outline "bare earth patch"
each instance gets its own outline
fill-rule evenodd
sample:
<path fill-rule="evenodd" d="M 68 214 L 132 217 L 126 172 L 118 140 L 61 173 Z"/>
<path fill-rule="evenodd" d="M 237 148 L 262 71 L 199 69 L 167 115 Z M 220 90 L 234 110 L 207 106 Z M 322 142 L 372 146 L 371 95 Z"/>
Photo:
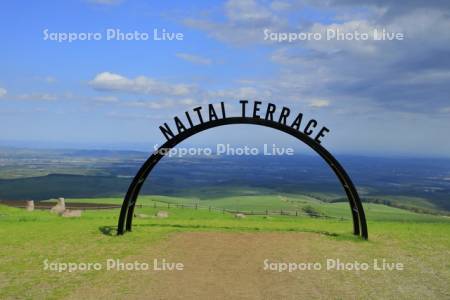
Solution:
<path fill-rule="evenodd" d="M 445 298 L 449 296 L 449 289 L 445 279 L 437 275 L 435 270 L 423 270 L 426 261 L 417 262 L 417 258 L 397 250 L 395 246 L 381 253 L 375 250 L 376 246 L 370 242 L 360 242 L 339 240 L 313 233 L 243 233 L 194 232 L 175 234 L 155 247 L 150 245 L 148 249 L 137 249 L 136 255 L 127 257 L 127 261 L 136 261 L 152 263 L 154 258 L 183 263 L 185 267 L 184 271 L 138 271 L 106 272 L 91 282 L 81 287 L 68 298 L 75 299 L 119 299 L 123 298 L 136 299 L 272 299 L 369 298 L 432 299 Z M 337 258 L 345 262 L 359 261 L 372 263 L 374 258 L 386 258 L 391 261 L 402 262 L 405 266 L 405 271 L 324 271 L 326 258 Z M 278 262 L 320 262 L 323 268 L 319 271 L 276 272 L 263 270 L 265 259 Z"/>

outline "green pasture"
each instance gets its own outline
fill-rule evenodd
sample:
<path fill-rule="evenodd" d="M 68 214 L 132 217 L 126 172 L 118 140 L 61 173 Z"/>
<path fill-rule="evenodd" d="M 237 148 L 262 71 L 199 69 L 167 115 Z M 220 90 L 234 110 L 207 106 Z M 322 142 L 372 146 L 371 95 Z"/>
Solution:
<path fill-rule="evenodd" d="M 367 256 L 374 255 L 390 256 L 393 248 L 407 254 L 408 259 L 416 260 L 428 271 L 414 275 L 419 281 L 430 272 L 438 273 L 441 278 L 450 280 L 449 250 L 450 246 L 450 219 L 446 217 L 420 214 L 376 204 L 365 204 L 368 219 L 369 241 L 363 241 L 351 234 L 350 212 L 347 203 L 323 203 L 308 197 L 300 196 L 258 196 L 236 197 L 202 201 L 202 205 L 226 208 L 253 209 L 301 209 L 302 205 L 312 205 L 323 214 L 333 218 L 300 216 L 248 216 L 243 219 L 236 219 L 233 214 L 199 209 L 177 208 L 172 205 L 169 210 L 166 203 L 160 201 L 175 203 L 194 203 L 197 199 L 185 199 L 156 196 L 142 196 L 138 202 L 144 206 L 136 209 L 133 232 L 122 236 L 116 236 L 115 231 L 119 209 L 84 211 L 80 218 L 65 218 L 52 214 L 48 211 L 38 211 L 28 212 L 22 209 L 0 206 L 0 234 L 2 238 L 0 250 L 0 299 L 55 299 L 69 296 L 79 285 L 105 275 L 104 271 L 94 272 L 59 273 L 44 270 L 43 265 L 44 260 L 66 262 L 90 262 L 101 261 L 111 257 L 125 260 L 138 254 L 145 255 L 142 251 L 177 232 L 190 231 L 253 232 L 308 232 L 319 235 L 325 240 L 361 248 L 367 250 Z M 67 202 L 121 203 L 121 198 L 100 198 L 98 199 L 66 199 Z M 161 210 L 169 211 L 169 217 L 164 219 L 155 218 L 155 213 Z M 115 275 L 111 275 L 110 284 L 114 284 Z M 128 293 L 125 286 L 122 293 Z"/>

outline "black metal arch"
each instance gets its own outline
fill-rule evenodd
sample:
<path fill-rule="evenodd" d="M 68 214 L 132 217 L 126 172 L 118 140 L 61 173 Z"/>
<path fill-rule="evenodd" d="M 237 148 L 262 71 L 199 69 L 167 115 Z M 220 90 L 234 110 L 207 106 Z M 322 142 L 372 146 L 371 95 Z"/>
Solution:
<path fill-rule="evenodd" d="M 304 133 L 286 125 L 273 121 L 260 118 L 240 117 L 230 117 L 206 122 L 192 127 L 182 132 L 166 142 L 158 149 L 171 149 L 184 140 L 202 131 L 219 126 L 235 124 L 251 124 L 264 126 L 276 129 L 282 131 L 295 137 L 306 144 L 322 157 L 335 173 L 343 187 L 346 193 L 350 205 L 353 221 L 353 231 L 355 235 L 359 235 L 365 239 L 368 239 L 368 233 L 365 215 L 360 198 L 354 185 L 347 173 L 337 160 L 322 146 Z M 130 185 L 125 197 L 122 205 L 118 223 L 117 234 L 122 235 L 125 231 L 131 231 L 135 205 L 140 191 L 143 184 L 154 167 L 168 151 L 155 151 L 146 161 L 141 167 Z"/>

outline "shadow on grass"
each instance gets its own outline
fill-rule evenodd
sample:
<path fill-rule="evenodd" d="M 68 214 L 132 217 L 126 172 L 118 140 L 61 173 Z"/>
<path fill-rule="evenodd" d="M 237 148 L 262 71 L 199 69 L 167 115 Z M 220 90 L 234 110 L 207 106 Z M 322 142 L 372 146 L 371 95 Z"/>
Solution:
<path fill-rule="evenodd" d="M 101 233 L 108 236 L 116 236 L 117 232 L 116 227 L 110 226 L 101 226 L 98 228 Z"/>
<path fill-rule="evenodd" d="M 303 228 L 292 228 L 276 229 L 278 228 L 271 229 L 255 227 L 218 226 L 196 225 L 169 224 L 137 224 L 133 227 L 163 227 L 187 229 L 205 229 L 235 231 L 260 231 L 265 232 L 263 231 L 270 232 L 296 232 L 315 233 L 331 237 L 342 239 L 347 239 L 347 234 L 340 234 L 333 232 Z M 355 238 L 352 236 L 348 237 L 353 240 Z"/>
<path fill-rule="evenodd" d="M 317 230 L 306 228 L 277 228 L 269 229 L 271 228 L 249 227 L 223 226 L 192 225 L 180 224 L 164 224 L 153 223 L 149 224 L 136 224 L 132 227 L 139 228 L 152 227 L 169 228 L 190 230 L 194 229 L 201 230 L 220 230 L 238 232 L 248 231 L 253 232 L 285 232 L 308 233 L 320 234 L 325 236 L 336 240 L 360 242 L 364 240 L 350 233 L 340 233 L 332 232 L 321 230 Z M 109 236 L 117 236 L 117 228 L 114 226 L 101 226 L 97 229 L 103 234 Z"/>

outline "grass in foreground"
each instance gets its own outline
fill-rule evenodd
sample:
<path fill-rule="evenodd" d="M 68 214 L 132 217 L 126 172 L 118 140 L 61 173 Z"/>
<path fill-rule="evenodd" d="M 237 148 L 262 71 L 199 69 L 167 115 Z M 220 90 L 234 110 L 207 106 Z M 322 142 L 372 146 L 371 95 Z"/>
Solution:
<path fill-rule="evenodd" d="M 366 208 L 369 221 L 369 242 L 363 242 L 351 234 L 351 220 L 312 218 L 308 217 L 252 216 L 239 220 L 228 214 L 203 210 L 182 209 L 170 208 L 168 219 L 159 219 L 151 217 L 159 210 L 168 210 L 161 207 L 155 208 L 147 206 L 137 210 L 144 217 L 135 219 L 133 233 L 118 237 L 114 235 L 119 210 L 85 211 L 80 219 L 65 219 L 51 214 L 47 211 L 26 212 L 24 210 L 0 206 L 0 233 L 2 237 L 0 252 L 0 298 L 30 298 L 37 299 L 62 298 L 73 294 L 82 286 L 94 283 L 105 286 L 122 286 L 119 290 L 114 289 L 108 297 L 119 298 L 133 292 L 127 288 L 127 283 L 123 274 L 101 272 L 56 273 L 43 270 L 43 263 L 45 259 L 58 262 L 89 262 L 104 261 L 108 258 L 115 258 L 127 261 L 137 256 L 152 259 L 150 250 L 173 233 L 198 231 L 221 232 L 309 232 L 320 237 L 305 246 L 320 249 L 322 254 L 334 257 L 336 249 L 356 255 L 361 259 L 371 259 L 375 256 L 404 261 L 409 265 L 408 280 L 414 283 L 422 283 L 429 296 L 444 297 L 449 295 L 449 287 L 445 282 L 450 282 L 450 222 L 448 218 L 416 214 L 378 205 L 370 205 Z M 325 212 L 339 214 L 344 212 L 344 207 L 348 211 L 348 206 L 341 204 L 331 204 L 330 208 L 321 207 Z M 403 296 L 422 295 L 413 290 L 407 292 Z M 336 282 L 330 282 L 330 285 L 339 285 L 339 280 L 345 280 L 340 276 L 336 276 Z M 121 199 L 102 199 L 101 202 L 121 202 Z M 150 204 L 150 198 L 142 198 L 141 204 Z M 393 273 L 383 276 L 392 276 L 393 281 L 398 274 Z M 377 288 L 376 281 L 373 288 Z"/>

